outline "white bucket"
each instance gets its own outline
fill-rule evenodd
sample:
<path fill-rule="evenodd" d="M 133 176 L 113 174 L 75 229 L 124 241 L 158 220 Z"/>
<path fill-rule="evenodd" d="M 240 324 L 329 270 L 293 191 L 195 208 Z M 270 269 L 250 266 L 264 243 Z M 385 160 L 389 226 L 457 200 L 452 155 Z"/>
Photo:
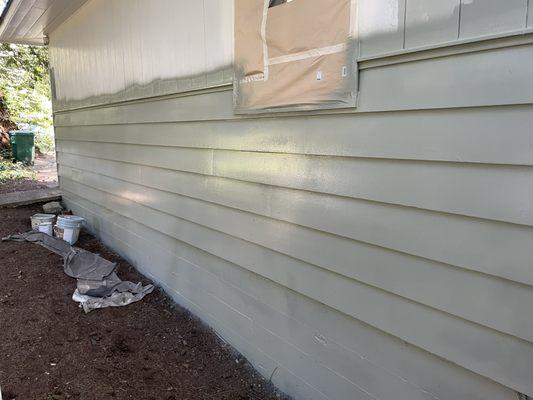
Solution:
<path fill-rule="evenodd" d="M 70 215 L 62 215 L 58 216 L 57 223 L 58 228 L 63 231 L 62 239 L 66 241 L 71 244 L 73 244 L 77 242 L 79 235 L 84 219 L 81 217 Z"/>
<path fill-rule="evenodd" d="M 38 231 L 46 234 L 50 236 L 53 236 L 53 223 L 51 222 L 41 222 L 38 226 Z"/>
<path fill-rule="evenodd" d="M 32 216 L 31 217 L 31 224 L 32 230 L 37 231 L 40 224 L 44 222 L 50 222 L 52 225 L 55 219 L 55 215 L 51 214 L 36 214 Z"/>

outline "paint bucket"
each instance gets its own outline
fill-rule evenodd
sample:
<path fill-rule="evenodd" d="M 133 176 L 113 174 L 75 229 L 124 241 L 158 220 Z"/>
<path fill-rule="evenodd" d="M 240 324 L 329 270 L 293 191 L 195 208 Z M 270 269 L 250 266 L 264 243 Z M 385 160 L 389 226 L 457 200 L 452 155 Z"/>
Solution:
<path fill-rule="evenodd" d="M 32 230 L 37 231 L 40 224 L 45 222 L 49 222 L 53 224 L 53 223 L 55 219 L 55 215 L 51 214 L 36 214 L 32 216 L 31 217 L 31 224 Z"/>
<path fill-rule="evenodd" d="M 63 239 L 63 235 L 64 231 L 61 227 L 60 229 L 57 225 L 54 225 L 53 230 L 54 235 L 56 238 Z"/>
<path fill-rule="evenodd" d="M 54 235 L 53 234 L 53 223 L 49 221 L 47 222 L 41 222 L 38 226 L 38 231 L 46 234 L 50 236 Z"/>
<path fill-rule="evenodd" d="M 66 241 L 71 244 L 73 244 L 77 242 L 82 225 L 85 220 L 81 217 L 70 215 L 59 215 L 57 221 L 57 230 L 62 230 L 62 239 Z"/>

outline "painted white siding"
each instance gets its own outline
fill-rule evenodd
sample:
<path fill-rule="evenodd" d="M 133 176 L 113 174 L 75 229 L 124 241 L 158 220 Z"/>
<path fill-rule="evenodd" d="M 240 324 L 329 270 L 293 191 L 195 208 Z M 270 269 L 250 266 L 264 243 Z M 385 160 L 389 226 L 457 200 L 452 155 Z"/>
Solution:
<path fill-rule="evenodd" d="M 60 179 L 68 206 L 88 219 L 91 230 L 165 288 L 177 301 L 200 316 L 246 356 L 266 376 L 273 374 L 274 383 L 298 399 L 467 400 L 516 400 L 516 390 L 533 396 L 533 246 L 533 134 L 533 36 L 464 45 L 391 57 L 377 56 L 416 48 L 439 47 L 459 40 L 526 29 L 527 2 L 510 1 L 504 11 L 499 2 L 477 1 L 359 0 L 359 23 L 361 42 L 360 101 L 357 109 L 317 113 L 237 116 L 233 114 L 231 85 L 219 86 L 232 76 L 211 74 L 231 59 L 231 4 L 225 1 L 171 2 L 180 16 L 163 16 L 162 10 L 174 9 L 166 1 L 134 2 L 135 7 L 124 7 L 123 1 L 92 0 L 51 36 L 52 62 L 61 92 L 55 119 Z M 112 29 L 100 35 L 92 28 L 101 24 Z M 502 29 L 491 23 L 503 12 Z M 196 16 L 206 31 L 190 24 Z M 170 23 L 178 17 L 184 25 Z"/>
<path fill-rule="evenodd" d="M 55 75 L 56 97 L 59 102 L 95 98 L 95 102 L 102 102 L 102 96 L 122 93 L 121 100 L 134 97 L 142 97 L 206 86 L 209 78 L 211 84 L 229 81 L 221 73 L 232 65 L 233 43 L 233 2 L 226 0 L 159 0 L 155 1 L 135 0 L 90 0 L 78 12 L 51 34 L 50 56 Z M 181 88 L 174 83 L 174 87 L 164 87 L 166 80 L 180 80 Z"/>

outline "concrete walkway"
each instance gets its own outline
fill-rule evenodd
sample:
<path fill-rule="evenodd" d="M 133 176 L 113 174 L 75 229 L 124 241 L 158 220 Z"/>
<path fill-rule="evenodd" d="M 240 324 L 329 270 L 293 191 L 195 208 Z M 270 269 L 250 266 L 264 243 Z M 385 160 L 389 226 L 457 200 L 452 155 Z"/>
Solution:
<path fill-rule="evenodd" d="M 57 188 L 50 188 L 26 191 L 0 194 L 0 208 L 12 207 L 16 207 L 24 205 L 57 200 L 61 200 L 61 193 L 60 189 L 56 187 Z"/>

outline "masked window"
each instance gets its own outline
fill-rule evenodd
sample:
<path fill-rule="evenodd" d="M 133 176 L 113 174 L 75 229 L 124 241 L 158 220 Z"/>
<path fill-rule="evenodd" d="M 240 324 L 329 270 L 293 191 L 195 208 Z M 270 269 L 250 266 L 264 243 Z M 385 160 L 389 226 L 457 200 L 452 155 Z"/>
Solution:
<path fill-rule="evenodd" d="M 340 108 L 355 107 L 357 92 L 357 66 L 356 62 L 354 25 L 355 17 L 355 0 L 235 0 L 235 62 L 234 109 L 238 113 Z"/>

